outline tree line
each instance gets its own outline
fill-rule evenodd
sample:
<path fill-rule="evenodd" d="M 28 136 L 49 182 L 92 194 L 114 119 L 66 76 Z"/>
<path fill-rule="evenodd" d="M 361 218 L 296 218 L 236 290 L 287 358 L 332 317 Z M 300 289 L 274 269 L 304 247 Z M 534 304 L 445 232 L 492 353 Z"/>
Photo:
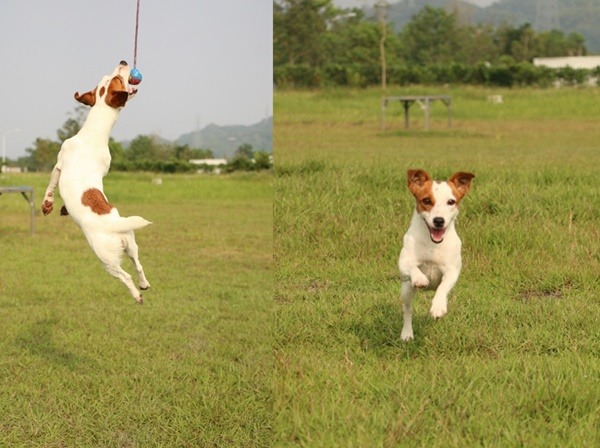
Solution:
<path fill-rule="evenodd" d="M 377 17 L 368 17 L 361 9 L 340 9 L 335 7 L 331 0 L 276 0 L 274 4 L 274 37 L 273 41 L 274 81 L 277 86 L 314 87 L 328 85 L 368 86 L 381 82 L 381 57 L 380 44 L 384 44 L 388 82 L 401 85 L 415 83 L 445 83 L 449 82 L 508 86 L 516 84 L 548 85 L 558 79 L 568 83 L 584 82 L 589 73 L 566 69 L 556 70 L 533 66 L 532 61 L 535 57 L 586 55 L 585 38 L 579 33 L 565 34 L 558 30 L 536 32 L 528 22 L 517 27 L 506 24 L 499 26 L 462 24 L 455 13 L 439 8 L 425 6 L 397 33 L 390 24 Z"/>
<path fill-rule="evenodd" d="M 194 148 L 184 145 L 177 145 L 154 136 L 139 135 L 129 143 L 127 147 L 111 138 L 109 140 L 109 150 L 112 158 L 111 169 L 117 171 L 128 171 L 177 172 L 194 172 L 200 169 L 204 171 L 212 171 L 214 167 L 207 165 L 199 166 L 188 161 L 192 159 L 213 159 L 213 153 L 210 149 Z M 77 134 L 84 122 L 87 114 L 87 106 L 77 106 L 74 112 L 57 132 L 57 140 L 37 138 L 31 147 L 26 149 L 27 156 L 19 158 L 16 165 L 31 171 L 51 171 L 56 163 L 58 153 L 64 141 Z M 250 144 L 241 144 L 223 170 L 227 172 L 242 170 L 247 171 L 267 169 L 271 169 L 271 160 L 268 153 L 261 151 L 255 151 Z"/>

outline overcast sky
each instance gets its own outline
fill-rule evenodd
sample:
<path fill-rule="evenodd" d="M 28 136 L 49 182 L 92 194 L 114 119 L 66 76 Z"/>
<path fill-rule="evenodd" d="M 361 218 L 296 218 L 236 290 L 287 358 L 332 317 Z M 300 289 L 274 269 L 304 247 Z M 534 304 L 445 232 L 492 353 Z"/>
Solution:
<path fill-rule="evenodd" d="M 138 94 L 123 110 L 112 134 L 118 140 L 129 140 L 141 134 L 156 134 L 171 140 L 205 125 L 253 124 L 272 114 L 272 0 L 141 0 L 137 67 L 143 75 Z M 24 155 L 37 137 L 56 139 L 56 130 L 62 126 L 77 104 L 72 94 L 90 90 L 123 59 L 133 65 L 136 0 L 60 0 L 44 1 L 0 0 L 0 135 L 6 138 L 7 157 L 14 158 Z M 22 131 L 6 133 L 18 127 Z"/>

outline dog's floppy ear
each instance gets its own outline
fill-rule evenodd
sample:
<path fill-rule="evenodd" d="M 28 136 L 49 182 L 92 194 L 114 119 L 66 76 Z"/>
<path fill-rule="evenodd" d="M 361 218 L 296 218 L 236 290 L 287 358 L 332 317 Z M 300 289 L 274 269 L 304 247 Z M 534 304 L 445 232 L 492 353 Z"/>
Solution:
<path fill-rule="evenodd" d="M 419 169 L 415 170 L 408 170 L 407 174 L 408 180 L 408 186 L 410 191 L 414 194 L 416 190 L 420 189 L 426 182 L 431 180 L 431 178 L 426 171 Z"/>
<path fill-rule="evenodd" d="M 113 108 L 117 108 L 124 107 L 128 99 L 129 95 L 125 84 L 120 76 L 114 76 L 111 80 L 108 87 L 108 91 L 107 95 L 105 99 L 106 104 Z"/>
<path fill-rule="evenodd" d="M 449 179 L 449 183 L 453 184 L 458 191 L 459 191 L 462 196 L 466 195 L 470 189 L 471 185 L 471 181 L 475 176 L 474 174 L 466 172 L 457 172 Z"/>
<path fill-rule="evenodd" d="M 108 105 L 114 108 L 124 107 L 128 99 L 129 95 L 127 91 L 116 91 L 110 92 L 110 90 L 108 96 L 107 94 L 106 102 Z"/>
<path fill-rule="evenodd" d="M 79 102 L 88 106 L 92 107 L 95 105 L 96 97 L 96 88 L 92 89 L 94 90 L 81 94 L 81 96 L 77 91 L 74 95 L 74 98 Z"/>

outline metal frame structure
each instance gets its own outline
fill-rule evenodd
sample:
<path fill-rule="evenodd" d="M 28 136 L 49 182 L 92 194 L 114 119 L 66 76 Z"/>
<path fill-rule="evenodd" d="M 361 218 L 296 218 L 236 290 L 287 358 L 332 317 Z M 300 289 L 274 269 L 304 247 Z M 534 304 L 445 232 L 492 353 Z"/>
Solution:
<path fill-rule="evenodd" d="M 386 129 L 385 113 L 389 102 L 397 101 L 402 103 L 404 108 L 405 128 L 409 129 L 409 110 L 413 103 L 418 103 L 424 111 L 425 115 L 425 131 L 429 131 L 429 119 L 430 103 L 439 100 L 446 106 L 448 113 L 448 127 L 452 128 L 452 101 L 450 96 L 446 95 L 426 95 L 422 96 L 390 96 L 382 97 L 381 106 L 382 111 L 381 122 L 382 130 Z"/>

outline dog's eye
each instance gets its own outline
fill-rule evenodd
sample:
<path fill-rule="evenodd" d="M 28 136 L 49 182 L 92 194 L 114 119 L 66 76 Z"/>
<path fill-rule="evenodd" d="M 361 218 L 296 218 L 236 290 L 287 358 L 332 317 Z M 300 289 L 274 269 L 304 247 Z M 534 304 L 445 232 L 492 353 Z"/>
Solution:
<path fill-rule="evenodd" d="M 456 200 L 452 199 L 451 199 L 449 200 L 448 200 L 447 204 L 451 206 L 456 204 Z"/>
<path fill-rule="evenodd" d="M 425 198 L 421 200 L 424 205 L 431 205 L 432 203 L 431 199 L 429 198 Z"/>

